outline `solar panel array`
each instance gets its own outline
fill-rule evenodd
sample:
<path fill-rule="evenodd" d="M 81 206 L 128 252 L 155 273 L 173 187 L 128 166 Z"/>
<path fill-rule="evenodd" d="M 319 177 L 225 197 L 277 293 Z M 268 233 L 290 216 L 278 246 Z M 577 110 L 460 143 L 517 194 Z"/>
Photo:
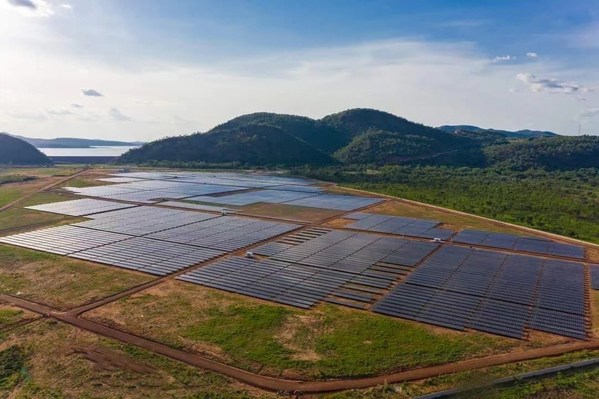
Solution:
<path fill-rule="evenodd" d="M 591 285 L 592 289 L 599 290 L 599 264 L 592 264 L 594 265 L 590 265 Z"/>
<path fill-rule="evenodd" d="M 129 238 L 127 235 L 108 232 L 91 230 L 70 226 L 58 226 L 4 237 L 0 237 L 0 242 L 56 254 L 67 255 L 80 251 L 112 243 Z"/>
<path fill-rule="evenodd" d="M 261 202 L 273 203 L 277 204 L 313 196 L 318 194 L 308 192 L 296 191 L 273 190 L 265 189 L 267 190 L 252 191 L 215 197 L 206 196 L 202 196 L 187 198 L 191 201 L 206 202 L 210 202 L 227 205 L 236 206 L 243 206 Z"/>
<path fill-rule="evenodd" d="M 189 224 L 148 235 L 148 237 L 163 240 L 191 245 L 228 251 L 233 251 L 247 246 L 296 229 L 300 227 L 299 225 L 264 221 L 246 218 L 230 216 L 213 218 L 202 222 Z"/>
<path fill-rule="evenodd" d="M 323 194 L 318 196 L 308 197 L 287 202 L 284 204 L 289 205 L 311 207 L 329 209 L 343 211 L 349 211 L 376 204 L 383 201 L 382 199 L 378 198 L 362 197 L 345 195 Z"/>
<path fill-rule="evenodd" d="M 543 331 L 580 339 L 587 338 L 586 305 L 584 287 L 584 265 L 579 263 L 520 255 L 509 255 L 497 252 L 453 246 L 445 246 L 425 261 L 386 297 L 375 305 L 374 311 L 385 314 L 461 330 L 468 328 L 521 339 L 527 327 Z"/>
<path fill-rule="evenodd" d="M 270 256 L 270 259 L 258 260 L 235 258 L 222 261 L 183 275 L 179 279 L 233 292 L 301 307 L 309 307 L 322 300 L 362 308 L 374 301 L 402 275 L 439 247 L 435 243 L 412 242 L 399 238 L 343 231 L 315 229 L 294 234 L 277 242 L 270 242 L 252 250 L 256 254 Z"/>
<path fill-rule="evenodd" d="M 209 184 L 196 184 L 185 182 L 158 180 L 139 180 L 125 183 L 101 186 L 79 188 L 67 187 L 68 190 L 76 194 L 94 197 L 146 203 L 152 203 L 157 202 L 161 199 L 180 199 L 211 194 L 218 194 L 248 189 L 246 187 Z"/>
<path fill-rule="evenodd" d="M 370 231 L 405 235 L 409 236 L 425 238 L 439 238 L 445 240 L 449 239 L 454 234 L 453 230 L 438 228 L 440 222 L 432 220 L 413 218 L 374 214 L 362 213 L 347 216 L 348 219 L 357 220 L 346 227 L 349 228 Z"/>
<path fill-rule="evenodd" d="M 314 305 L 335 289 L 347 281 L 350 275 L 343 273 L 268 259 L 259 261 L 237 257 L 233 257 L 185 274 L 176 278 L 181 280 L 276 302 L 303 308 L 308 308 Z"/>
<path fill-rule="evenodd" d="M 548 239 L 531 237 L 520 237 L 515 235 L 474 230 L 463 230 L 453 237 L 453 242 L 491 247 L 496 248 L 519 251 L 581 259 L 585 259 L 585 251 L 583 246 L 555 242 Z"/>
<path fill-rule="evenodd" d="M 138 207 L 93 215 L 91 215 L 92 220 L 82 222 L 74 224 L 76 226 L 99 230 L 121 233 L 136 236 L 141 236 L 209 219 L 216 218 L 218 215 L 211 214 L 145 206 Z"/>
<path fill-rule="evenodd" d="M 152 204 L 167 200 L 185 200 L 233 206 L 244 206 L 260 202 L 321 208 L 344 211 L 348 211 L 379 203 L 382 199 L 343 195 L 323 194 L 323 189 L 305 179 L 268 175 L 233 173 L 172 172 L 135 172 L 114 174 L 110 177 L 97 180 L 116 184 L 84 188 L 70 187 L 64 188 L 74 193 L 85 196 L 148 204 Z"/>
<path fill-rule="evenodd" d="M 234 213 L 234 210 L 222 207 L 202 204 L 198 204 L 179 201 L 166 201 L 160 203 L 160 206 L 164 206 L 190 209 L 203 211 L 220 212 Z"/>
<path fill-rule="evenodd" d="M 71 225 L 35 231 L 1 238 L 2 242 L 54 253 L 159 275 L 167 274 L 240 248 L 257 243 L 301 227 L 293 224 L 265 221 L 248 218 L 234 217 L 148 206 L 136 206 L 88 215 L 89 220 Z M 74 204 L 65 204 L 58 206 L 63 212 L 105 209 L 105 201 L 89 200 L 79 200 Z"/>
<path fill-rule="evenodd" d="M 225 252 L 216 250 L 196 247 L 141 237 L 133 237 L 125 240 L 81 251 L 70 255 L 72 257 L 148 273 L 156 275 L 166 275 L 201 262 L 206 261 L 225 254 Z"/>
<path fill-rule="evenodd" d="M 80 199 L 78 200 L 66 201 L 26 207 L 29 209 L 66 215 L 73 216 L 82 216 L 121 209 L 130 208 L 136 205 L 124 204 L 115 202 L 91 199 Z"/>

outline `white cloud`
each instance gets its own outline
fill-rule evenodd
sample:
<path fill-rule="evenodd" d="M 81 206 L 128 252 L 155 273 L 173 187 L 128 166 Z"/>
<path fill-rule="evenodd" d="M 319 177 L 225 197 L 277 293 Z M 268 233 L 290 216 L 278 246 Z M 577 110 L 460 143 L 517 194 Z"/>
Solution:
<path fill-rule="evenodd" d="M 127 121 L 131 121 L 131 118 L 124 114 L 116 108 L 111 108 L 108 114 L 112 120 L 122 122 Z"/>
<path fill-rule="evenodd" d="M 72 10 L 72 5 L 65 3 L 61 4 L 60 3 L 60 7 L 64 9 Z"/>
<path fill-rule="evenodd" d="M 506 55 L 504 56 L 498 56 L 494 58 L 493 58 L 492 62 L 496 63 L 500 62 L 504 62 L 513 61 L 517 59 L 517 57 L 515 56 L 510 55 Z"/>
<path fill-rule="evenodd" d="M 527 52 L 526 55 L 529 58 L 538 58 L 538 54 L 535 52 Z"/>
<path fill-rule="evenodd" d="M 52 16 L 54 12 L 51 5 L 45 0 L 8 0 L 8 4 L 13 6 L 19 9 L 23 15 L 28 16 L 32 16 L 47 17 Z"/>
<path fill-rule="evenodd" d="M 84 108 L 83 105 L 77 103 L 73 103 L 69 106 L 73 107 L 71 108 L 75 108 L 79 109 Z"/>
<path fill-rule="evenodd" d="M 544 92 L 560 94 L 577 94 L 586 93 L 590 91 L 589 89 L 574 82 L 566 82 L 560 81 L 554 78 L 540 78 L 530 73 L 520 73 L 515 76 L 523 82 L 528 85 L 533 92 Z"/>
<path fill-rule="evenodd" d="M 82 93 L 84 96 L 97 97 L 103 97 L 103 94 L 94 89 L 82 89 Z"/>

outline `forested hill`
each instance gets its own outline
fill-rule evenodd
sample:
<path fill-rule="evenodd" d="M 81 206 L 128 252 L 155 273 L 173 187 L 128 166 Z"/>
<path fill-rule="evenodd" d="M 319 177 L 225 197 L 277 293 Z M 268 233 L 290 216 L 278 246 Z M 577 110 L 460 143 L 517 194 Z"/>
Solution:
<path fill-rule="evenodd" d="M 6 133 L 0 133 L 0 164 L 31 165 L 45 165 L 53 163 L 46 156 L 30 144 L 24 141 L 11 136 Z"/>
<path fill-rule="evenodd" d="M 480 131 L 459 130 L 448 132 L 413 122 L 386 112 L 369 109 L 351 109 L 316 120 L 307 117 L 269 113 L 257 113 L 240 116 L 218 126 L 207 132 L 167 138 L 150 143 L 128 152 L 118 159 L 118 163 L 159 164 L 177 166 L 194 166 L 210 164 L 224 164 L 238 166 L 278 166 L 356 164 L 382 165 L 387 164 L 466 166 L 473 167 L 500 166 L 517 170 L 530 164 L 534 167 L 550 169 L 574 169 L 580 167 L 599 167 L 599 157 L 593 156 L 599 147 L 596 137 L 572 137 L 558 136 L 522 139 L 509 137 L 499 131 L 481 129 Z"/>
<path fill-rule="evenodd" d="M 494 133 L 499 134 L 507 138 L 527 138 L 550 137 L 559 136 L 556 133 L 548 131 L 540 131 L 524 129 L 525 130 L 512 131 L 492 129 L 486 129 L 471 125 L 444 125 L 437 128 L 449 133 L 463 132 L 482 133 Z"/>

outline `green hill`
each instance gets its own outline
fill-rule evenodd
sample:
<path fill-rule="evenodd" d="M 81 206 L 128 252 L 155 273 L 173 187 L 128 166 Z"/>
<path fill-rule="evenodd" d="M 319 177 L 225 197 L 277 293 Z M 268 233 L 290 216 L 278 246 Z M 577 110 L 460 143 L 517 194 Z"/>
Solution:
<path fill-rule="evenodd" d="M 232 164 L 247 166 L 295 166 L 299 165 L 368 164 L 378 165 L 391 164 L 483 167 L 495 166 L 517 170 L 525 168 L 572 169 L 598 166 L 597 138 L 554 136 L 522 139 L 507 136 L 501 131 L 483 129 L 472 127 L 448 132 L 413 122 L 386 112 L 369 109 L 351 109 L 316 120 L 300 116 L 265 113 L 257 113 L 240 116 L 218 126 L 207 132 L 168 138 L 153 142 L 128 152 L 118 159 L 120 163 L 160 163 L 176 165 L 183 163 Z"/>
<path fill-rule="evenodd" d="M 238 129 L 251 124 L 256 124 L 272 126 L 280 129 L 311 146 L 326 153 L 331 153 L 339 149 L 348 144 L 349 138 L 338 130 L 320 121 L 305 117 L 292 115 L 269 113 L 254 113 L 235 118 L 227 122 L 212 129 L 209 133 L 224 130 Z"/>
<path fill-rule="evenodd" d="M 599 168 L 599 136 L 576 136 L 572 137 L 562 136 L 555 137 L 544 137 L 517 141 L 502 145 L 493 145 L 485 148 L 484 152 L 489 163 L 495 166 L 518 170 L 524 170 L 534 168 L 539 168 L 547 170 L 569 170 L 583 168 Z"/>
<path fill-rule="evenodd" d="M 30 144 L 24 141 L 14 137 L 6 133 L 0 133 L 0 164 L 31 165 L 47 165 L 52 163 L 49 158 Z"/>
<path fill-rule="evenodd" d="M 126 163 L 170 162 L 176 163 L 193 162 L 201 162 L 213 164 L 224 163 L 232 163 L 244 165 L 279 165 L 330 164 L 334 162 L 330 156 L 307 143 L 279 128 L 267 125 L 251 124 L 237 127 L 222 126 L 206 134 L 198 133 L 188 136 L 182 136 L 163 139 L 147 144 L 140 148 L 131 150 L 119 157 L 119 162 Z"/>
<path fill-rule="evenodd" d="M 512 131 L 492 129 L 486 129 L 471 125 L 444 125 L 437 128 L 449 133 L 465 132 L 478 133 L 496 133 L 502 135 L 507 138 L 527 138 L 550 137 L 559 136 L 556 133 L 548 131 L 524 130 Z"/>

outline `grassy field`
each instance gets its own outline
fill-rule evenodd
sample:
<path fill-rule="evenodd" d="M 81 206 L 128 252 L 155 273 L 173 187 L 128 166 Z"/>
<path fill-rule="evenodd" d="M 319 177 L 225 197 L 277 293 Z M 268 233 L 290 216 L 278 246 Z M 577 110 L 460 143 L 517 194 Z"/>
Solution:
<path fill-rule="evenodd" d="M 309 311 L 302 311 L 259 301 L 244 297 L 181 282 L 166 282 L 148 290 L 92 311 L 84 316 L 88 318 L 161 341 L 172 346 L 207 355 L 214 359 L 264 374 L 315 378 L 350 376 L 361 376 L 449 362 L 472 357 L 507 351 L 517 347 L 534 346 L 537 342 L 516 341 L 475 333 L 460 333 L 331 305 L 322 305 Z"/>
<path fill-rule="evenodd" d="M 555 366 L 598 357 L 599 351 L 581 351 L 550 358 L 546 358 L 494 367 L 486 369 L 460 373 L 432 378 L 426 380 L 362 390 L 349 391 L 322 395 L 321 399 L 407 399 L 422 395 L 458 387 L 473 388 L 502 377 L 513 376 L 527 372 Z M 521 383 L 513 385 L 473 390 L 456 397 L 456 399 L 478 399 L 482 398 L 497 399 L 589 399 L 594 399 L 599 389 L 599 369 L 574 372 Z"/>
<path fill-rule="evenodd" d="M 26 178 L 32 180 L 4 184 L 0 184 L 0 202 L 0 207 L 18 199 L 54 182 L 59 180 L 64 177 L 76 172 L 79 169 L 63 168 L 2 168 L 0 171 L 0 183 L 3 177 L 6 179 L 14 180 L 18 178 L 24 179 Z"/>
<path fill-rule="evenodd" d="M 82 219 L 67 216 L 63 215 L 26 209 L 24 207 L 54 202 L 65 201 L 75 199 L 76 197 L 67 193 L 47 192 L 41 192 L 33 195 L 27 199 L 13 207 L 0 213 L 0 235 L 15 233 L 14 229 L 20 228 L 25 229 L 40 226 L 44 226 L 57 225 L 77 221 Z"/>
<path fill-rule="evenodd" d="M 20 322 L 31 319 L 36 317 L 36 315 L 30 312 L 14 307 L 8 305 L 4 305 L 0 304 L 0 331 L 5 328 Z"/>
<path fill-rule="evenodd" d="M 16 399 L 127 399 L 139 398 L 172 399 L 229 399 L 274 398 L 273 394 L 259 393 L 249 388 L 243 387 L 224 377 L 197 369 L 135 347 L 98 337 L 65 324 L 42 320 L 18 328 L 0 337 L 0 397 Z"/>
<path fill-rule="evenodd" d="M 94 300 L 99 299 L 150 280 L 149 276 L 85 262 L 41 252 L 24 249 L 6 245 L 0 245 L 0 293 L 15 295 L 62 309 L 69 308 Z"/>

